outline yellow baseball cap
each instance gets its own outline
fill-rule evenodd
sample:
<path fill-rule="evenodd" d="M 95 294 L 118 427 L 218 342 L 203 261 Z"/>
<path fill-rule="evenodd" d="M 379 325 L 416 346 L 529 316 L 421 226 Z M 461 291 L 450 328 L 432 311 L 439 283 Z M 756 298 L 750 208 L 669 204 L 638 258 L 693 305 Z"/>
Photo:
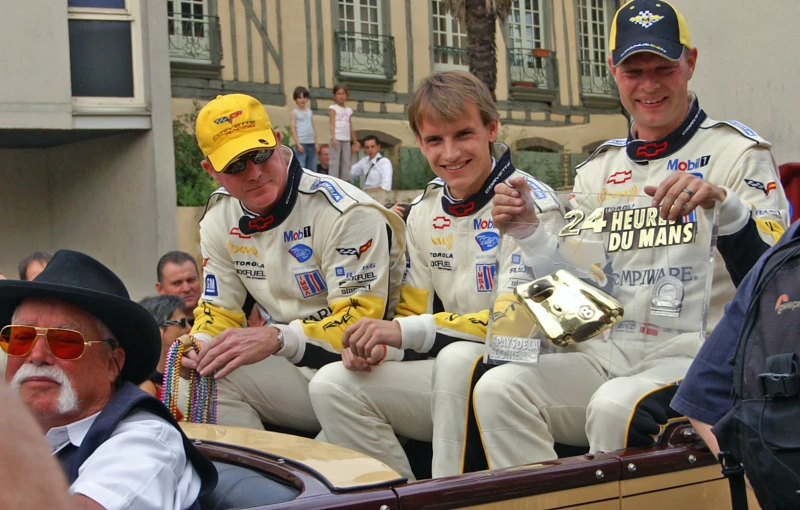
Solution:
<path fill-rule="evenodd" d="M 209 159 L 215 171 L 222 173 L 229 163 L 243 154 L 255 150 L 276 148 L 277 141 L 269 118 L 262 103 L 253 97 L 243 94 L 219 95 L 202 108 L 197 118 L 195 131 L 199 146 L 204 155 Z"/>

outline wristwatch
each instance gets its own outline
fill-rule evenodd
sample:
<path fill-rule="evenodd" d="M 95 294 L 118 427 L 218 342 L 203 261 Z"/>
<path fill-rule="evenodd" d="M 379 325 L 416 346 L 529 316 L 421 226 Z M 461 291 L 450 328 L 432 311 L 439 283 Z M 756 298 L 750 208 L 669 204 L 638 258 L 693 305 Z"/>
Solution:
<path fill-rule="evenodd" d="M 281 329 L 279 328 L 274 328 L 278 331 L 277 335 L 277 339 L 279 344 L 279 349 L 275 352 L 279 352 L 284 349 L 285 343 L 284 335 Z"/>

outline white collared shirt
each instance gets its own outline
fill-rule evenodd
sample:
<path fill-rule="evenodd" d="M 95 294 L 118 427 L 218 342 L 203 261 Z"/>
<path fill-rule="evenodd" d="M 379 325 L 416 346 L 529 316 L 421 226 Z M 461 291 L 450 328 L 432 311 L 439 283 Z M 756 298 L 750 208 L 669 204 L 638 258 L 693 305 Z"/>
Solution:
<path fill-rule="evenodd" d="M 201 486 L 200 477 L 187 458 L 179 431 L 163 419 L 145 411 L 137 411 L 121 421 L 112 434 L 80 467 L 78 477 L 69 489 L 70 494 L 82 494 L 109 510 L 128 508 L 137 510 L 186 509 L 197 499 Z M 79 447 L 99 413 L 65 426 L 52 428 L 46 433 L 46 438 L 54 454 L 70 443 Z"/>
<path fill-rule="evenodd" d="M 379 152 L 374 159 L 370 159 L 367 155 L 351 167 L 351 176 L 366 175 L 363 188 L 366 190 L 379 187 L 389 192 L 392 187 L 392 180 L 393 168 L 391 162 L 388 158 L 382 157 Z"/>

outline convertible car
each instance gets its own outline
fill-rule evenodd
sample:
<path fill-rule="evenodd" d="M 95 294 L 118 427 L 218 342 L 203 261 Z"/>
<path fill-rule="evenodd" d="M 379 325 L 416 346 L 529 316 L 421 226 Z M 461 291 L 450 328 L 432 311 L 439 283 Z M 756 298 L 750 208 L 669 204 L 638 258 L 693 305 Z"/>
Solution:
<path fill-rule="evenodd" d="M 499 470 L 476 472 L 445 478 L 409 482 L 379 461 L 350 450 L 302 437 L 272 432 L 211 425 L 183 424 L 184 430 L 216 465 L 221 479 L 214 492 L 201 501 L 203 510 L 264 509 L 443 509 L 465 508 L 488 509 L 583 509 L 588 510 L 657 509 L 731 509 L 728 484 L 713 456 L 687 423 L 670 425 L 659 445 L 646 448 L 631 448 L 609 453 L 565 457 L 554 461 Z M 759 508 L 754 498 L 750 497 L 750 508 Z"/>
<path fill-rule="evenodd" d="M 377 460 L 343 448 L 292 435 L 208 425 L 183 425 L 202 451 L 216 462 L 221 476 L 218 488 L 201 503 L 204 509 L 274 508 L 289 509 L 449 509 L 453 508 L 510 509 L 731 509 L 730 487 L 714 457 L 686 420 L 676 417 L 651 444 L 598 454 L 563 447 L 557 460 L 505 469 L 476 471 L 450 477 L 409 482 Z M 612 357 L 630 348 L 651 349 L 680 335 L 701 342 L 704 337 L 716 242 L 716 211 L 704 210 L 671 223 L 660 219 L 648 196 L 605 196 L 560 196 L 560 201 L 576 205 L 565 217 L 568 222 L 552 239 L 526 251 L 524 241 L 498 252 L 509 258 L 499 264 L 512 270 L 497 275 L 493 289 L 493 305 L 486 342 L 485 363 L 538 363 L 540 351 L 553 345 L 561 349 L 603 334 L 598 359 L 613 363 Z M 444 250 L 453 237 L 476 240 L 488 250 L 496 246 L 476 238 L 475 228 L 452 232 L 443 242 L 441 232 L 431 231 L 431 252 Z M 476 278 L 472 264 L 454 278 Z M 521 232 L 533 232 L 537 225 L 514 225 Z M 549 275 L 528 283 L 528 273 Z M 759 508 L 753 497 L 749 508 Z"/>

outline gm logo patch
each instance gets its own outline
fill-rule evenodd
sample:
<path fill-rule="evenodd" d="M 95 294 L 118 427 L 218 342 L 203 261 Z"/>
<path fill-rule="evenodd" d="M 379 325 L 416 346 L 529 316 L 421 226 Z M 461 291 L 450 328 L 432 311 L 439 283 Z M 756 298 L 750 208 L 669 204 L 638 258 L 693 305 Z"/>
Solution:
<path fill-rule="evenodd" d="M 345 275 L 345 269 L 342 267 L 340 266 L 335 268 L 335 274 L 337 277 L 341 277 Z"/>
<path fill-rule="evenodd" d="M 492 292 L 496 270 L 496 269 L 494 264 L 476 264 L 476 272 L 477 292 Z"/>
<path fill-rule="evenodd" d="M 511 260 L 512 264 L 521 264 L 521 255 L 519 254 L 512 254 Z"/>
<path fill-rule="evenodd" d="M 499 242 L 499 234 L 495 232 L 484 232 L 475 236 L 475 241 L 479 244 L 481 251 L 485 252 L 494 248 L 498 246 Z"/>
<path fill-rule="evenodd" d="M 313 251 L 310 247 L 303 244 L 299 244 L 294 246 L 288 250 L 291 255 L 301 263 L 305 262 L 310 259 L 313 254 Z"/>
<path fill-rule="evenodd" d="M 218 296 L 218 288 L 217 281 L 215 275 L 211 274 L 207 274 L 205 277 L 205 285 L 204 294 L 208 296 Z"/>
<path fill-rule="evenodd" d="M 321 293 L 327 290 L 326 284 L 319 270 L 294 275 L 301 291 L 303 298 L 307 298 Z"/>

